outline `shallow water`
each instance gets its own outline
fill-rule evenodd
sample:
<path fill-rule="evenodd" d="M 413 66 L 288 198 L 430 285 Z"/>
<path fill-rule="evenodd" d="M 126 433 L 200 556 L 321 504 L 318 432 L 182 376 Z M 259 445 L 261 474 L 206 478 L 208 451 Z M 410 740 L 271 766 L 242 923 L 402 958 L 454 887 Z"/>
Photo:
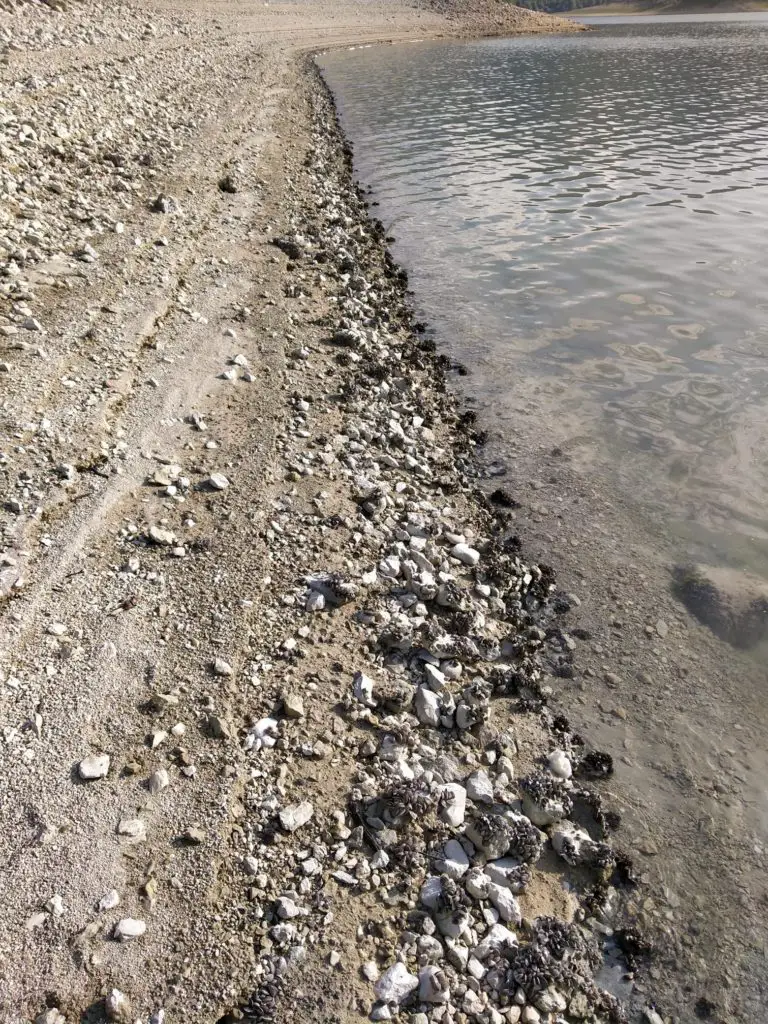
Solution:
<path fill-rule="evenodd" d="M 355 146 L 356 170 L 379 204 L 378 214 L 396 238 L 395 252 L 408 268 L 418 302 L 443 343 L 470 368 L 469 393 L 488 414 L 502 453 L 506 426 L 519 415 L 544 418 L 577 465 L 600 472 L 630 500 L 648 510 L 679 543 L 680 557 L 749 568 L 768 577 L 768 14 L 731 19 L 590 19 L 593 29 L 584 35 L 370 48 L 327 54 L 320 61 Z"/>

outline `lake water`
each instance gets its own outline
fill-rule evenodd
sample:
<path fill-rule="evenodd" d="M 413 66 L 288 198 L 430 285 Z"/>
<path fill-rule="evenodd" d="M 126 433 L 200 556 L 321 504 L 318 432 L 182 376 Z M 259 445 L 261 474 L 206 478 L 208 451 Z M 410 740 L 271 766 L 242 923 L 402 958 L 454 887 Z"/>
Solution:
<path fill-rule="evenodd" d="M 583 35 L 369 48 L 323 56 L 324 73 L 339 99 L 344 124 L 355 146 L 357 171 L 380 205 L 379 214 L 396 238 L 395 252 L 409 269 L 418 302 L 443 341 L 471 370 L 468 392 L 491 417 L 500 441 L 526 398 L 526 415 L 556 419 L 556 433 L 574 461 L 605 473 L 630 498 L 650 508 L 679 537 L 682 549 L 699 558 L 749 566 L 768 576 L 768 14 L 729 20 L 602 19 Z"/>
<path fill-rule="evenodd" d="M 633 850 L 652 892 L 637 914 L 660 938 L 659 964 L 630 996 L 639 1013 L 652 994 L 684 1024 L 702 1019 L 753 1024 L 768 1006 L 768 932 L 765 919 L 768 848 L 767 641 L 744 653 L 713 637 L 671 594 L 669 569 L 678 562 L 701 561 L 739 581 L 768 579 L 768 14 L 729 18 L 589 19 L 591 31 L 576 35 L 371 47 L 325 54 L 319 60 L 355 150 L 355 170 L 394 241 L 393 253 L 408 270 L 415 301 L 442 349 L 468 369 L 454 382 L 491 436 L 482 458 L 489 474 L 499 472 L 522 502 L 517 521 L 527 554 L 555 565 L 562 584 L 583 597 L 576 622 L 592 640 L 579 646 L 575 681 L 550 679 L 571 721 L 595 743 L 615 752 L 618 768 L 611 795 L 624 817 L 619 840 Z"/>

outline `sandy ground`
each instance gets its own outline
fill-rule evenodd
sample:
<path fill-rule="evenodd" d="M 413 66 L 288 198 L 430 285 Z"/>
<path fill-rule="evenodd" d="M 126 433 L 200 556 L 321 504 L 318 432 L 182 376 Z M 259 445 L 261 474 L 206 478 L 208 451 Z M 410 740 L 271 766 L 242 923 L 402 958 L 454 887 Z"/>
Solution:
<path fill-rule="evenodd" d="M 347 485 L 328 473 L 321 489 L 310 485 L 299 401 L 335 376 L 333 354 L 314 353 L 333 294 L 319 279 L 305 297 L 284 253 L 270 243 L 313 198 L 303 194 L 315 87 L 298 55 L 317 46 L 549 25 L 486 5 L 471 19 L 448 19 L 433 10 L 374 3 L 269 5 L 209 2 L 100 7 L 83 2 L 63 12 L 23 4 L 1 15 L 3 292 L 0 313 L 0 594 L 0 700 L 2 1021 L 85 1021 L 118 1020 L 217 1021 L 259 985 L 257 906 L 275 881 L 242 859 L 250 847 L 255 794 L 267 774 L 245 749 L 250 726 L 299 693 L 304 701 L 267 788 L 277 801 L 311 799 L 326 817 L 349 788 L 356 764 L 343 720 L 329 713 L 346 694 L 366 637 L 343 615 L 303 633 L 293 591 L 304 572 L 353 563 L 350 534 L 337 528 L 354 507 Z M 366 997 L 359 981 L 341 984 L 361 940 L 343 894 L 337 896 L 335 937 L 318 936 L 306 993 L 295 993 L 288 1010 L 256 1011 L 250 1019 L 359 1019 Z M 536 906 L 567 914 L 562 888 L 541 876 Z M 134 941 L 115 942 L 118 921 L 143 922 L 147 931 Z M 134 1008 L 103 1001 L 114 987 L 127 994 Z M 82 762 L 92 754 L 103 777 L 88 781 Z M 331 403 L 321 428 L 339 430 Z M 460 497 L 454 514 L 476 515 Z"/>

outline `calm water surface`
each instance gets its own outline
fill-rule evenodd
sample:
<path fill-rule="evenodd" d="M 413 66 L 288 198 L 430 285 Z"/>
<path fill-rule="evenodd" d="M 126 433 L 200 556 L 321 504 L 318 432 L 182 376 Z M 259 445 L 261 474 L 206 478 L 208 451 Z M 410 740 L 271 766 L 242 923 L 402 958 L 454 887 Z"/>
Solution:
<path fill-rule="evenodd" d="M 590 19 L 593 29 L 585 35 L 370 48 L 327 54 L 320 61 L 355 146 L 357 172 L 379 203 L 378 214 L 397 239 L 396 253 L 409 269 L 418 302 L 450 352 L 470 366 L 469 394 L 485 411 L 503 453 L 505 432 L 521 415 L 539 417 L 577 466 L 603 474 L 618 491 L 650 512 L 687 555 L 748 567 L 768 578 L 768 14 L 731 19 Z"/>

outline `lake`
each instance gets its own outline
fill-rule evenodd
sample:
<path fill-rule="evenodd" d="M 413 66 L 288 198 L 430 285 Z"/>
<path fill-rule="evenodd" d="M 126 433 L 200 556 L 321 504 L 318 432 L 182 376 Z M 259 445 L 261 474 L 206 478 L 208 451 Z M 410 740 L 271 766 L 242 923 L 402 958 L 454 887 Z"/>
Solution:
<path fill-rule="evenodd" d="M 584 597 L 579 620 L 592 638 L 578 652 L 579 679 L 566 685 L 552 679 L 557 697 L 586 734 L 622 756 L 615 789 L 629 842 L 656 888 L 650 918 L 664 944 L 667 967 L 653 982 L 681 1021 L 697 1021 L 708 999 L 725 1020 L 758 1020 L 768 997 L 763 912 L 768 832 L 766 638 L 735 649 L 693 619 L 671 591 L 672 566 L 702 562 L 729 579 L 761 587 L 768 577 L 768 14 L 731 18 L 589 18 L 590 31 L 572 35 L 372 47 L 327 53 L 318 59 L 355 152 L 355 172 L 393 240 L 393 254 L 407 268 L 416 306 L 442 350 L 467 368 L 453 382 L 491 436 L 480 458 L 484 472 L 508 485 L 523 504 L 517 520 L 526 551 L 553 563 L 564 585 Z"/>

